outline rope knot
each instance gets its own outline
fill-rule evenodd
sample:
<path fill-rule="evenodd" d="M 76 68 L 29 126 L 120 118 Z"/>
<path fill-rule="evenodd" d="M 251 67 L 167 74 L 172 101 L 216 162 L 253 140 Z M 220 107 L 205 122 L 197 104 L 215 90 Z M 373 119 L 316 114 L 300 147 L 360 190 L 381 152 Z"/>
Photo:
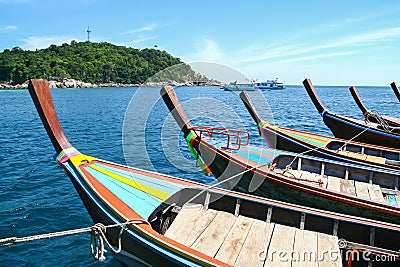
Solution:
<path fill-rule="evenodd" d="M 287 171 L 291 171 L 292 169 L 291 164 L 287 165 L 285 168 L 285 173 Z"/>
<path fill-rule="evenodd" d="M 105 254 L 106 250 L 104 247 L 104 242 L 106 230 L 106 227 L 101 223 L 96 223 L 95 225 L 91 227 L 91 241 L 90 245 L 91 249 L 91 253 L 94 258 L 99 261 L 102 262 L 106 259 Z"/>

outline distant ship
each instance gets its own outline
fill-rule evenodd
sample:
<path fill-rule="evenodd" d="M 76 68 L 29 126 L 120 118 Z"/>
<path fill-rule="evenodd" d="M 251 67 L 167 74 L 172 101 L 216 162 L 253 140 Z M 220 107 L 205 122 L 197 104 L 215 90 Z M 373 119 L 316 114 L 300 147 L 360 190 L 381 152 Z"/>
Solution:
<path fill-rule="evenodd" d="M 254 91 L 255 89 L 255 87 L 253 83 L 237 83 L 237 81 L 229 83 L 227 86 L 220 87 L 222 88 L 220 89 L 224 89 L 226 91 Z"/>
<path fill-rule="evenodd" d="M 268 80 L 265 82 L 258 82 L 254 84 L 254 86 L 256 89 L 265 90 L 280 90 L 285 89 L 283 83 L 276 81 L 279 79 L 277 78 L 274 80 Z"/>

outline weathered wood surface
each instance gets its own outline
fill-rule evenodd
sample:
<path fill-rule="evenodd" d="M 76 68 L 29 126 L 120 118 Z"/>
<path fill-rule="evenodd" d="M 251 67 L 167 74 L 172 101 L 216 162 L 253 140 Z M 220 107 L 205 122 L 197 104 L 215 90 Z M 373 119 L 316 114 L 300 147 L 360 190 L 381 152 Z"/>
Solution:
<path fill-rule="evenodd" d="M 219 211 L 214 219 L 197 239 L 190 248 L 192 248 L 205 254 L 209 256 L 214 257 L 218 251 L 227 236 L 237 217 L 230 213 Z"/>
<path fill-rule="evenodd" d="M 327 189 L 330 190 L 338 192 L 340 192 L 340 180 L 342 180 L 336 177 L 330 176 L 328 176 L 328 180 Z"/>
<path fill-rule="evenodd" d="M 371 199 L 370 196 L 368 188 L 368 184 L 367 183 L 355 181 L 355 188 L 357 197 L 358 197 L 369 200 Z"/>
<path fill-rule="evenodd" d="M 166 231 L 165 236 L 174 240 L 181 243 L 185 243 L 186 239 L 191 231 L 192 231 L 192 227 L 186 227 L 184 226 L 195 225 L 198 220 L 201 216 L 203 207 L 200 203 L 196 205 L 184 205 L 177 216 L 174 221 L 171 225 Z"/>
<path fill-rule="evenodd" d="M 268 250 L 267 258 L 266 263 L 265 261 L 266 266 L 286 266 L 290 267 L 292 262 L 291 255 L 293 250 L 295 234 L 296 228 L 282 225 L 276 223 L 273 233 Z"/>
<path fill-rule="evenodd" d="M 355 196 L 356 194 L 355 185 L 354 180 L 349 180 L 341 179 L 340 182 L 340 192 L 348 195 L 352 195 Z"/>
<path fill-rule="evenodd" d="M 292 267 L 315 267 L 317 260 L 317 252 L 318 244 L 317 233 L 305 230 L 296 229 L 295 234 L 295 239 L 293 249 L 293 255 L 295 259 L 292 263 Z"/>
<path fill-rule="evenodd" d="M 368 189 L 371 199 L 371 200 L 382 203 L 385 203 L 385 201 L 381 190 L 379 186 L 380 185 L 372 184 L 368 184 Z"/>
<path fill-rule="evenodd" d="M 218 211 L 210 209 L 204 212 L 196 223 L 192 225 L 183 225 L 180 227 L 185 227 L 191 229 L 191 230 L 183 244 L 187 245 L 188 246 L 192 246 L 193 244 L 197 239 L 214 219 Z"/>
<path fill-rule="evenodd" d="M 201 205 L 192 205 L 183 207 L 165 235 L 192 248 L 233 266 L 306 266 L 341 266 L 340 254 L 336 262 L 328 253 L 335 250 L 339 251 L 337 237 L 325 234 L 313 232 L 279 224 L 271 223 L 242 216 L 237 217 L 230 213 L 210 209 L 205 211 Z"/>
<path fill-rule="evenodd" d="M 242 267 L 253 266 L 255 267 L 260 266 L 264 266 L 264 261 L 260 259 L 260 253 L 263 251 L 267 252 L 268 245 L 275 225 L 276 224 L 263 222 L 264 221 L 255 220 L 252 225 L 247 238 L 244 243 L 243 247 L 235 264 L 236 267 Z M 266 254 L 261 253 L 265 257 Z"/>
<path fill-rule="evenodd" d="M 255 220 L 244 216 L 239 216 L 236 220 L 234 225 L 232 227 L 225 240 L 219 250 L 215 258 L 221 261 L 229 264 L 234 265 L 237 259 L 249 232 L 252 225 Z"/>
<path fill-rule="evenodd" d="M 333 266 L 337 267 L 342 266 L 341 259 L 340 251 L 338 243 L 338 238 L 334 236 L 321 233 L 317 233 L 318 239 L 318 262 L 319 266 L 327 267 L 332 266 Z"/>

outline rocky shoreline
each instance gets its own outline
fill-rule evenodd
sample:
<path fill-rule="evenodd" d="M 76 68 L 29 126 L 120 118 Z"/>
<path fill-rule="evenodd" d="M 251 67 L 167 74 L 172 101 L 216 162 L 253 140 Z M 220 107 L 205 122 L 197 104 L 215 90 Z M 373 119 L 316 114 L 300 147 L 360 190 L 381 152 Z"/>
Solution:
<path fill-rule="evenodd" d="M 154 86 L 166 86 L 164 85 L 177 86 L 222 86 L 225 84 L 218 81 L 212 80 L 201 82 L 193 82 L 189 81 L 179 82 L 175 81 L 157 82 L 148 82 L 141 84 L 129 84 L 113 83 L 115 82 L 97 84 L 87 83 L 82 81 L 66 78 L 62 78 L 64 79 L 49 80 L 49 84 L 51 88 L 88 88 L 111 87 L 131 87 Z M 0 83 L 0 89 L 27 89 L 29 81 L 26 81 L 22 84 L 4 83 Z"/>

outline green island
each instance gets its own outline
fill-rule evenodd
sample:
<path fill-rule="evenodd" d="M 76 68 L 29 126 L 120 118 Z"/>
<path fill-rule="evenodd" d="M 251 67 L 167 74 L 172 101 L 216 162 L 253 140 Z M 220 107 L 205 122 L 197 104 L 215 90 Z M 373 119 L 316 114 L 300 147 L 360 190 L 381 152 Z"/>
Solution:
<path fill-rule="evenodd" d="M 47 48 L 34 51 L 24 50 L 19 47 L 7 49 L 0 53 L 0 88 L 25 88 L 29 78 L 46 79 L 52 82 L 52 87 L 85 87 L 142 85 L 146 82 L 159 82 L 172 81 L 183 84 L 198 82 L 205 83 L 207 78 L 195 73 L 189 65 L 185 64 L 178 58 L 174 57 L 165 51 L 157 49 L 139 49 L 111 44 L 106 42 L 97 43 L 93 42 L 81 42 L 71 41 L 71 44 L 65 43 L 59 46 L 51 45 Z M 167 69 L 172 66 L 176 66 L 181 64 L 176 67 Z M 159 72 L 165 69 L 168 71 Z"/>

